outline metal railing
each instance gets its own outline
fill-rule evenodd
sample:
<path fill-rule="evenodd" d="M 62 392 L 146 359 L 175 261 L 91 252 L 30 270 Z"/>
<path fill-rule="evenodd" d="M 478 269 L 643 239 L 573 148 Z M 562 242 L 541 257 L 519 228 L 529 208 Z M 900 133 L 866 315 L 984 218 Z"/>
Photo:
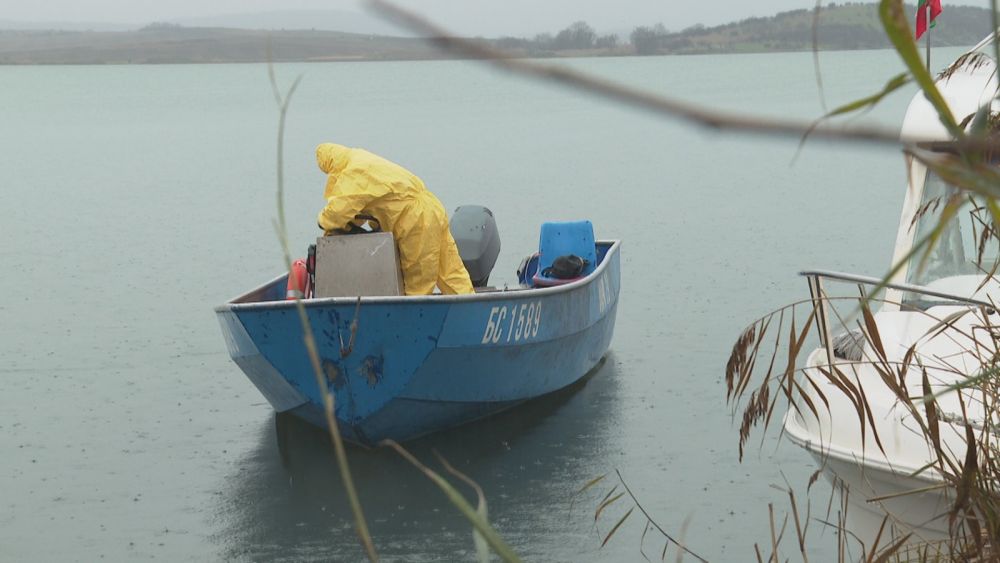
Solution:
<path fill-rule="evenodd" d="M 814 279 L 825 278 L 840 281 L 859 284 L 859 288 L 865 285 L 875 286 L 879 288 L 887 288 L 930 296 L 958 302 L 992 308 L 996 307 L 995 303 L 947 293 L 922 286 L 902 283 L 885 282 L 884 279 L 825 270 L 808 270 L 799 272 L 799 275 Z"/>
<path fill-rule="evenodd" d="M 998 307 L 995 303 L 947 293 L 921 286 L 903 283 L 886 282 L 884 279 L 832 271 L 822 270 L 806 270 L 798 273 L 802 276 L 807 277 L 811 297 L 816 314 L 815 318 L 821 339 L 826 349 L 828 365 L 833 365 L 833 349 L 829 324 L 829 316 L 827 308 L 828 299 L 823 288 L 822 280 L 827 279 L 841 282 L 857 284 L 862 299 L 867 299 L 866 286 L 873 286 L 877 291 L 885 288 L 934 297 L 954 302 L 983 307 L 993 310 Z"/>

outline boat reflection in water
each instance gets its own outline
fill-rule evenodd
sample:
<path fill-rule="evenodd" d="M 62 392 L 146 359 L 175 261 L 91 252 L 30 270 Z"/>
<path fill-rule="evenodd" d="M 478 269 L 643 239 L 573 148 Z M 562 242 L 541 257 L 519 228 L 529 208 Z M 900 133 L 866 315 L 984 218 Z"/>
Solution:
<path fill-rule="evenodd" d="M 577 505 L 570 519 L 570 497 L 588 480 L 606 471 L 610 465 L 604 455 L 621 436 L 618 372 L 613 353 L 604 362 L 573 386 L 483 420 L 405 443 L 405 448 L 433 469 L 444 471 L 433 455 L 435 451 L 482 486 L 486 493 L 491 521 L 524 558 L 544 560 L 567 557 L 568 545 L 580 544 L 580 553 L 594 551 L 593 534 L 583 513 L 592 513 L 593 506 Z M 359 545 L 328 432 L 291 416 L 277 414 L 273 424 L 262 429 L 259 447 L 240 463 L 240 468 L 223 493 L 218 513 L 229 520 L 218 540 L 225 558 L 261 560 L 361 560 L 364 556 Z M 432 482 L 394 452 L 386 448 L 348 448 L 349 463 L 376 547 L 383 558 L 413 561 L 467 560 L 475 555 L 470 525 Z M 467 487 L 455 485 L 471 499 L 475 496 Z"/>

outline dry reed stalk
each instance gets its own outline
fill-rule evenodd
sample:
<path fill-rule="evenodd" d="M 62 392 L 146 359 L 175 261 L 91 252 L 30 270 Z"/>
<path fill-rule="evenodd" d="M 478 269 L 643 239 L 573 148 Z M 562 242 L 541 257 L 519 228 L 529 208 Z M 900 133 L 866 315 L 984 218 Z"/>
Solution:
<path fill-rule="evenodd" d="M 324 412 L 340 473 L 354 518 L 354 527 L 367 558 L 374 563 L 379 559 L 370 534 L 351 474 L 346 454 L 334 412 L 334 398 L 327 386 L 310 322 L 301 299 L 295 299 L 295 305 L 303 332 L 304 343 L 324 402 Z M 277 207 L 278 217 L 275 227 L 282 249 L 287 271 L 292 271 L 292 260 L 288 241 L 284 205 L 284 190 L 283 157 L 285 122 L 290 101 L 301 80 L 301 76 L 297 77 L 285 95 L 281 94 L 274 72 L 273 65 L 268 63 L 269 76 L 275 99 L 280 111 L 277 144 Z"/>

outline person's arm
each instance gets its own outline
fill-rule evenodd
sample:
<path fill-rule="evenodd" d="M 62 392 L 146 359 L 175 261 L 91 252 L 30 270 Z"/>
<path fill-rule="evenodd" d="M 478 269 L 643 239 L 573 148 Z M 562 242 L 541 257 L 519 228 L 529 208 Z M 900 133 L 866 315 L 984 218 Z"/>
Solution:
<path fill-rule="evenodd" d="M 325 231 L 340 229 L 345 230 L 349 228 L 348 224 L 368 206 L 372 201 L 389 193 L 390 189 L 383 183 L 362 172 L 346 169 L 335 178 L 331 177 L 327 182 L 333 182 L 332 186 L 328 185 L 326 192 L 328 194 L 327 204 L 319 214 L 318 219 L 319 226 Z"/>

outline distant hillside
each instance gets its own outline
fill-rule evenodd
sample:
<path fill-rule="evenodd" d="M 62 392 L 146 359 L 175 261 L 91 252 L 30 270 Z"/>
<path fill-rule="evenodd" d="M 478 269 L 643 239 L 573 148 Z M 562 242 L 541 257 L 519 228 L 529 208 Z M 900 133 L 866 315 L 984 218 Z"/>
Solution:
<path fill-rule="evenodd" d="M 297 10 L 273 11 L 175 19 L 170 21 L 185 27 L 232 28 L 252 30 L 311 30 L 334 31 L 370 35 L 397 36 L 415 36 L 377 16 L 364 12 L 345 9 L 327 9 L 323 10 Z"/>
<path fill-rule="evenodd" d="M 773 17 L 748 19 L 735 23 L 713 27 L 695 26 L 679 32 L 669 32 L 661 26 L 636 28 L 630 36 L 637 54 L 680 54 L 811 50 L 813 46 L 814 11 L 803 9 L 780 13 Z M 820 11 L 817 35 L 819 50 L 849 50 L 886 48 L 890 46 L 882 30 L 875 4 L 849 3 L 838 5 L 830 3 Z M 983 8 L 946 4 L 931 33 L 932 46 L 971 46 L 990 33 L 991 12 Z M 913 23 L 916 7 L 909 4 L 906 9 Z"/>
<path fill-rule="evenodd" d="M 0 31 L 9 30 L 52 30 L 75 31 L 128 31 L 138 29 L 141 25 L 117 24 L 102 22 L 70 21 L 39 21 L 11 20 L 0 18 Z"/>
<path fill-rule="evenodd" d="M 0 64 L 118 64 L 283 62 L 351 60 L 412 60 L 450 57 L 417 38 L 315 30 L 291 30 L 235 29 L 216 27 L 188 27 L 173 23 L 160 23 L 129 31 L 57 31 L 0 29 Z M 812 50 L 814 13 L 805 9 L 708 28 L 699 25 L 674 33 L 659 25 L 635 28 L 627 39 L 613 34 L 600 35 L 584 22 L 576 22 L 555 34 L 541 34 L 533 38 L 475 39 L 501 49 L 512 56 L 541 57 L 763 52 Z M 820 50 L 847 50 L 887 48 L 874 4 L 851 3 L 839 5 L 831 3 L 820 11 L 817 35 Z M 987 9 L 947 4 L 931 33 L 933 46 L 971 46 L 989 33 L 991 16 Z M 333 16 L 352 22 L 346 13 Z M 907 6 L 911 20 L 916 7 Z"/>
<path fill-rule="evenodd" d="M 188 28 L 172 25 L 154 25 L 139 31 L 121 32 L 0 31 L 0 64 L 146 64 L 169 63 L 236 63 L 272 61 L 281 62 L 346 60 L 399 60 L 441 58 L 441 54 L 424 41 L 411 38 L 397 38 L 324 31 L 271 31 L 208 28 Z"/>

